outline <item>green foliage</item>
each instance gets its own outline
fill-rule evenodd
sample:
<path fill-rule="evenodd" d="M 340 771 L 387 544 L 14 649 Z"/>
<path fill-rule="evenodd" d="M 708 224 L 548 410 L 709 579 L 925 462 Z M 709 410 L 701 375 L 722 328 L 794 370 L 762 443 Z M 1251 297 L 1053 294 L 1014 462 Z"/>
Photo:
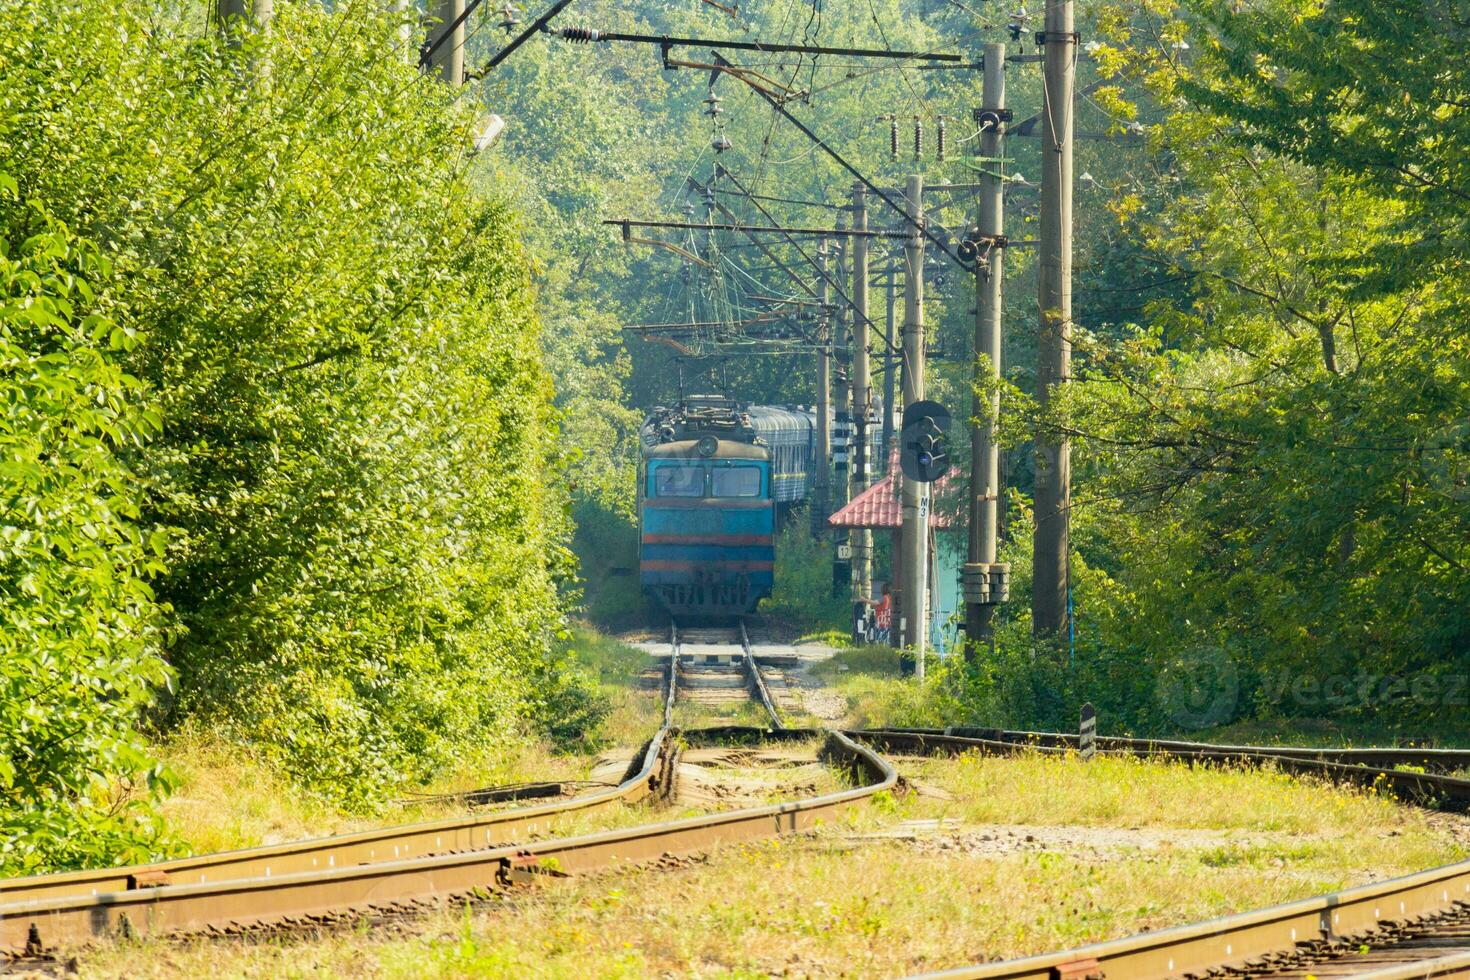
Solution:
<path fill-rule="evenodd" d="M 800 632 L 824 628 L 845 629 L 851 608 L 845 596 L 835 598 L 832 593 L 832 552 L 830 542 L 812 535 L 808 515 L 803 509 L 792 512 L 776 539 L 776 554 L 772 594 L 761 604 L 761 611 L 779 619 Z"/>
<path fill-rule="evenodd" d="M 402 61 L 389 17 L 357 6 L 331 12 L 309 4 L 280 4 L 272 32 L 235 49 L 142 1 L 102 7 L 33 0 L 0 11 L 0 150 L 23 189 L 96 241 L 118 271 L 108 302 L 123 337 L 138 338 L 125 363 L 148 386 L 147 403 L 163 432 L 133 455 L 144 529 L 168 533 L 168 573 L 156 583 L 179 628 L 170 656 L 179 684 L 160 721 L 192 716 L 255 744 L 303 781 L 342 802 L 365 804 L 548 715 L 530 689 L 558 675 L 551 653 L 564 611 L 558 588 L 571 571 L 563 496 L 546 484 L 561 462 L 549 382 L 541 365 L 529 274 L 515 223 L 502 202 L 472 189 L 467 133 L 474 114 Z"/>
<path fill-rule="evenodd" d="M 583 667 L 572 652 L 567 651 L 550 663 L 531 679 L 532 715 L 538 729 L 545 732 L 560 749 L 569 749 L 593 741 L 600 727 L 612 710 L 612 703 L 600 690 L 599 679 L 593 672 Z"/>
<path fill-rule="evenodd" d="M 139 712 L 169 675 L 160 653 L 162 612 L 148 583 L 160 570 L 168 535 L 140 528 L 138 483 L 124 458 L 158 433 L 159 417 L 144 406 L 142 386 L 119 365 L 135 339 L 102 311 L 94 288 L 109 277 L 108 263 L 92 243 L 76 236 L 37 205 L 17 201 L 15 179 L 0 172 L 0 398 L 5 406 L 0 426 L 0 766 L 0 875 L 72 867 L 120 858 L 141 861 L 166 851 L 167 845 L 147 805 L 151 794 L 168 787 L 170 776 L 150 759 L 133 729 Z"/>
<path fill-rule="evenodd" d="M 1343 175 L 1386 210 L 1361 219 L 1378 232 L 1361 248 L 1339 247 L 1331 265 L 1341 285 L 1357 297 L 1418 290 L 1440 276 L 1464 277 L 1469 220 L 1464 208 L 1470 165 L 1462 148 L 1470 141 L 1470 121 L 1464 112 L 1463 7 L 1445 5 L 1343 0 L 1328 3 L 1276 0 L 1241 10 L 1214 0 L 1193 0 L 1186 8 L 1209 29 L 1208 59 L 1199 73 L 1182 80 L 1180 88 L 1193 102 L 1231 125 L 1241 142 L 1326 174 Z"/>

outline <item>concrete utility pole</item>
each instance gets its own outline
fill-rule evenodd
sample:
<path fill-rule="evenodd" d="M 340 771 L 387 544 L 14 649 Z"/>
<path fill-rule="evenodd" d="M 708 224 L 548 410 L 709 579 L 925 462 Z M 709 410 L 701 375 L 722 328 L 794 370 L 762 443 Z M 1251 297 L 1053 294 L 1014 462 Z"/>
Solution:
<path fill-rule="evenodd" d="M 419 53 L 413 41 L 417 32 L 416 23 L 418 19 L 414 0 L 390 0 L 389 8 L 398 24 L 397 30 L 400 53 L 403 60 L 411 64 L 417 62 Z"/>
<path fill-rule="evenodd" d="M 216 9 L 219 29 L 229 47 L 238 47 L 248 32 L 268 32 L 273 16 L 273 0 L 217 0 Z M 270 82 L 270 66 L 265 60 L 252 57 L 249 71 L 244 74 L 242 80 L 247 86 L 254 86 L 257 92 L 266 91 Z"/>
<path fill-rule="evenodd" d="M 993 643 L 993 621 L 996 605 L 1006 599 L 1008 568 L 996 564 L 998 543 L 999 451 L 995 435 L 1000 406 L 999 387 L 1002 346 L 1002 293 L 1004 248 L 992 243 L 975 265 L 976 300 L 974 387 L 990 386 L 992 393 L 983 403 L 977 394 L 973 409 L 968 552 L 963 578 L 966 607 L 966 632 L 970 644 Z M 981 188 L 977 229 L 982 242 L 1003 234 L 1003 111 L 1005 107 L 1005 47 L 1002 43 L 984 45 L 982 113 L 993 113 L 994 125 L 982 130 L 979 145 L 982 167 Z M 979 359 L 983 354 L 989 362 L 982 366 Z"/>
<path fill-rule="evenodd" d="M 263 28 L 268 26 L 273 14 L 273 0 L 217 0 L 216 9 L 221 26 L 228 26 L 232 19 L 247 18 L 255 24 Z"/>
<path fill-rule="evenodd" d="M 1039 128 L 1043 146 L 1041 183 L 1037 392 L 1040 411 L 1046 412 L 1059 388 L 1070 380 L 1073 157 L 1073 98 L 1077 36 L 1074 31 L 1074 0 L 1048 0 L 1044 36 L 1044 101 Z M 1070 446 L 1067 438 L 1039 430 L 1035 442 L 1035 531 L 1033 541 L 1033 635 L 1039 638 L 1057 636 L 1067 624 L 1070 487 Z"/>
<path fill-rule="evenodd" d="M 843 301 L 833 321 L 834 364 L 838 366 L 838 391 L 834 406 L 833 452 L 834 458 L 833 500 L 830 506 L 834 512 L 842 507 L 848 500 L 851 444 L 850 387 L 841 370 L 843 359 L 840 355 L 843 344 L 851 342 L 851 319 L 852 305 Z M 842 234 L 848 227 L 848 216 L 844 213 L 838 213 L 836 223 L 837 236 L 834 243 L 835 257 L 834 283 L 846 283 L 848 276 L 849 236 Z M 841 293 L 843 288 L 839 285 L 835 291 Z"/>
<path fill-rule="evenodd" d="M 439 71 L 444 81 L 456 89 L 462 85 L 464 76 L 464 52 L 465 30 L 462 22 L 447 40 L 439 46 L 432 56 L 432 66 Z M 433 7 L 433 14 L 429 34 L 429 44 L 434 44 L 443 36 L 448 26 L 455 23 L 464 12 L 465 0 L 437 0 Z"/>
<path fill-rule="evenodd" d="M 914 651 L 916 679 L 923 681 L 927 632 L 926 625 L 928 545 L 928 485 L 903 478 L 901 504 L 902 534 L 900 643 Z M 905 311 L 902 337 L 904 354 L 902 380 L 903 401 L 906 407 L 925 398 L 925 364 L 923 304 L 925 240 L 921 230 L 924 222 L 923 179 L 921 175 L 910 175 L 907 181 L 906 195 L 911 234 L 905 241 Z"/>
<path fill-rule="evenodd" d="M 869 468 L 869 438 L 868 419 L 872 398 L 872 388 L 869 357 L 868 305 L 869 282 L 868 239 L 861 235 L 855 235 L 852 244 L 852 284 L 853 316 L 851 382 L 851 407 L 853 434 L 850 500 L 867 488 Z M 872 595 L 872 530 L 860 527 L 849 534 L 855 598 L 863 601 Z M 868 229 L 866 189 L 861 182 L 854 182 L 852 192 L 853 231 L 864 232 Z"/>
<path fill-rule="evenodd" d="M 817 367 L 817 454 L 811 522 L 813 535 L 819 538 L 825 536 L 830 497 L 831 453 L 831 432 L 830 375 L 832 340 L 832 325 L 829 275 L 829 248 L 824 240 L 819 247 L 818 258 L 820 273 Z"/>
<path fill-rule="evenodd" d="M 888 458 L 894 444 L 895 429 L 897 372 L 895 368 L 894 347 L 893 341 L 897 334 L 895 330 L 896 322 L 897 268 L 894 258 L 890 253 L 886 266 L 886 340 L 884 346 L 884 408 L 882 438 L 882 457 L 877 464 L 883 472 L 887 472 Z"/>

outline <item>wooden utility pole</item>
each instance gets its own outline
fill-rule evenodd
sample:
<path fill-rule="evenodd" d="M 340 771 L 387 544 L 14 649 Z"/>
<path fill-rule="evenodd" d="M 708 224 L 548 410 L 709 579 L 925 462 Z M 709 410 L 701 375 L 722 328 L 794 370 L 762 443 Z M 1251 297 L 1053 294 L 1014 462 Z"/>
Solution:
<path fill-rule="evenodd" d="M 869 282 L 868 239 L 861 235 L 855 235 L 852 244 L 852 282 L 853 320 L 851 376 L 851 409 L 853 432 L 851 456 L 851 485 L 849 498 L 855 498 L 867 488 L 869 470 L 869 435 L 868 420 L 872 399 L 872 387 L 869 357 L 868 304 Z M 855 600 L 866 600 L 872 597 L 872 531 L 868 528 L 858 528 L 849 533 Z M 853 231 L 864 232 L 868 226 L 866 189 L 861 182 L 854 182 L 852 192 Z"/>
<path fill-rule="evenodd" d="M 903 478 L 901 503 L 902 525 L 902 559 L 900 563 L 900 645 L 912 649 L 915 660 L 915 675 L 922 682 L 927 638 L 926 626 L 928 543 L 928 484 Z M 923 305 L 925 240 L 922 231 L 924 219 L 922 175 L 909 175 L 906 193 L 910 234 L 905 241 L 905 308 L 902 334 L 903 344 L 902 393 L 905 407 L 925 398 L 925 350 Z"/>
<path fill-rule="evenodd" d="M 1077 41 L 1073 0 L 1049 0 L 1046 6 L 1044 41 L 1044 102 L 1038 130 L 1043 145 L 1041 179 L 1037 398 L 1043 415 L 1070 378 L 1073 154 L 1073 95 Z M 1041 426 L 1035 438 L 1035 516 L 1032 615 L 1033 635 L 1039 638 L 1055 637 L 1067 626 L 1070 487 L 1070 440 Z"/>
<path fill-rule="evenodd" d="M 811 524 L 813 535 L 820 538 L 825 535 L 830 497 L 831 451 L 831 387 L 830 374 L 832 339 L 832 328 L 828 245 L 824 240 L 818 250 L 818 262 L 820 271 L 818 339 L 816 372 L 817 376 L 817 455 L 814 479 L 814 496 L 811 515 Z"/>
<path fill-rule="evenodd" d="M 462 85 L 464 78 L 464 51 L 465 31 L 463 23 L 458 23 L 451 36 L 434 51 L 431 60 L 432 66 L 437 69 L 444 81 L 456 89 Z M 450 26 L 459 22 L 465 7 L 465 0 L 438 0 L 433 6 L 433 15 L 429 32 L 429 45 L 437 44 Z"/>
<path fill-rule="evenodd" d="M 963 574 L 967 636 L 970 646 L 993 642 L 993 619 L 997 604 L 1006 598 L 1008 568 L 997 564 L 998 537 L 999 455 L 996 432 L 1000 406 L 999 383 L 1002 351 L 1002 290 L 1004 249 L 998 243 L 1003 233 L 1004 176 L 1003 171 L 1005 88 L 1005 47 L 1002 43 L 985 45 L 979 152 L 982 175 L 977 227 L 980 252 L 975 265 L 976 307 L 973 386 L 977 392 L 972 414 L 969 526 L 967 561 Z M 990 396 L 981 402 L 979 390 L 989 388 Z"/>

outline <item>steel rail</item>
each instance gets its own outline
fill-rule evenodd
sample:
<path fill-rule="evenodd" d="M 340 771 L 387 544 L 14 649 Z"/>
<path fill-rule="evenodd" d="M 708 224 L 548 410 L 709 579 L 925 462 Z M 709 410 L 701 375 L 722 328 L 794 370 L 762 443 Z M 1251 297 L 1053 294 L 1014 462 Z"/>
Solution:
<path fill-rule="evenodd" d="M 930 973 L 922 976 L 950 980 L 1052 980 L 1062 977 L 1105 976 L 1110 980 L 1168 977 L 1189 973 L 1201 974 L 1227 965 L 1236 965 L 1273 953 L 1291 953 L 1301 944 L 1315 940 L 1362 940 L 1390 922 L 1400 923 L 1441 912 L 1459 903 L 1470 903 L 1470 862 L 1462 862 L 1428 871 L 1268 908 L 1037 956 Z M 1428 976 L 1422 968 L 1409 976 Z"/>
<path fill-rule="evenodd" d="M 1396 964 L 1353 974 L 1354 980 L 1418 980 L 1424 978 L 1470 977 L 1470 953 L 1462 952 L 1449 955 Z"/>
<path fill-rule="evenodd" d="M 1213 746 L 1206 743 L 1176 743 L 1170 748 L 1158 748 L 1145 740 L 1123 740 L 1136 743 L 1125 747 L 1099 748 L 1098 755 L 1154 758 L 1218 765 L 1240 764 L 1253 765 L 1269 764 L 1289 773 L 1319 777 L 1336 782 L 1350 782 L 1392 792 L 1397 798 L 1413 803 L 1432 801 L 1443 810 L 1470 811 L 1470 779 L 1425 772 L 1383 768 L 1307 756 L 1278 754 L 1274 748 L 1253 749 Z M 1029 752 L 1059 756 L 1073 750 L 1070 746 L 977 738 L 915 731 L 868 730 L 848 732 L 853 736 L 882 746 L 885 750 L 921 751 L 936 747 L 953 751 L 977 751 L 985 754 L 1014 755 Z"/>
<path fill-rule="evenodd" d="M 559 819 L 642 801 L 649 793 L 667 789 L 666 775 L 654 770 L 656 743 L 651 741 L 618 786 L 560 801 L 487 814 L 453 818 L 128 866 L 0 879 L 0 902 L 8 904 L 71 896 L 90 896 L 169 884 L 187 884 L 291 874 L 518 842 L 553 831 Z M 674 653 L 664 677 L 662 730 L 670 729 L 677 692 L 677 627 L 670 628 Z"/>
<path fill-rule="evenodd" d="M 745 621 L 743 617 L 739 622 L 740 641 L 743 653 L 743 663 L 748 676 L 753 694 L 771 719 L 774 729 L 781 730 L 785 728 L 780 713 L 771 696 L 753 652 Z"/>
<path fill-rule="evenodd" d="M 828 730 L 823 755 L 867 772 L 865 784 L 807 799 L 575 837 L 285 875 L 157 887 L 0 905 L 0 952 L 19 953 L 75 944 L 106 936 L 164 934 L 230 924 L 249 924 L 356 911 L 420 900 L 470 895 L 543 873 L 563 874 L 593 871 L 704 849 L 718 844 L 750 840 L 815 828 L 850 806 L 898 785 L 897 771 L 875 752 L 838 732 Z M 660 730 L 645 757 L 644 778 L 651 778 L 656 760 L 666 755 L 664 746 L 673 742 L 669 730 Z M 785 730 L 778 735 L 787 737 L 815 736 L 818 730 Z"/>
<path fill-rule="evenodd" d="M 650 742 L 636 770 L 615 787 L 557 802 L 495 813 L 447 819 L 123 867 L 0 879 L 0 902 L 10 905 L 61 897 L 87 897 L 165 885 L 197 884 L 244 878 L 279 876 L 522 841 L 552 831 L 560 818 L 640 801 L 653 790 L 649 779 L 659 742 Z"/>
<path fill-rule="evenodd" d="M 662 729 L 666 730 L 671 728 L 673 724 L 673 714 L 677 691 L 677 681 L 678 665 L 681 646 L 676 622 L 670 621 L 670 633 L 671 653 L 665 680 L 665 691 L 662 721 Z"/>
<path fill-rule="evenodd" d="M 1153 753 L 1172 753 L 1201 752 L 1269 755 L 1389 768 L 1401 765 L 1422 766 L 1432 772 L 1470 770 L 1470 749 L 1440 749 L 1416 747 L 1360 748 L 1241 745 L 1147 738 L 1096 736 L 1096 745 L 1101 749 L 1146 749 Z M 959 736 L 1047 747 L 1077 747 L 1078 734 L 954 726 L 947 728 L 894 728 L 877 730 L 918 734 Z"/>

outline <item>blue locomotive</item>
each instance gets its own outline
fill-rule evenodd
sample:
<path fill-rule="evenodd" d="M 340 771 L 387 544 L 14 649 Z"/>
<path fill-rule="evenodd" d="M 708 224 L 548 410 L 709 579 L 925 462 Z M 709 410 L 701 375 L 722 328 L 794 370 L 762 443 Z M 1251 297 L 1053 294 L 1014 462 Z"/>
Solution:
<path fill-rule="evenodd" d="M 808 496 L 815 450 L 815 418 L 811 413 L 767 406 L 740 407 L 728 398 L 696 395 L 674 408 L 655 408 L 642 429 L 642 463 L 639 476 L 640 545 L 640 584 L 673 615 L 689 618 L 727 617 L 751 612 L 772 589 L 776 531 L 792 507 Z"/>

